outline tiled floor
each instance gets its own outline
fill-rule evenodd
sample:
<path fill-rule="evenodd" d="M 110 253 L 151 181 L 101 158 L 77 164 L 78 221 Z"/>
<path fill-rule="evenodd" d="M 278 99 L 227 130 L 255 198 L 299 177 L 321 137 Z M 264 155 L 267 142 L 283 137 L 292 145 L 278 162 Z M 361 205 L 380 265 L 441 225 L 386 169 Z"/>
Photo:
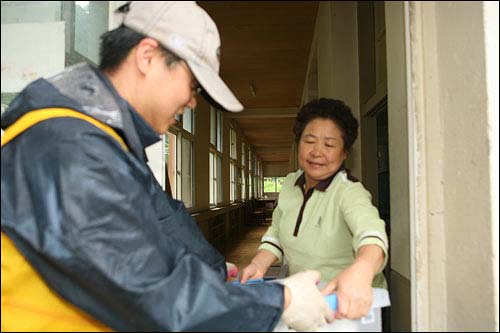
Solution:
<path fill-rule="evenodd" d="M 240 236 L 227 245 L 222 253 L 228 262 L 234 263 L 240 271 L 251 262 L 251 260 L 256 253 L 262 237 L 267 230 L 268 226 L 245 226 L 240 234 Z"/>

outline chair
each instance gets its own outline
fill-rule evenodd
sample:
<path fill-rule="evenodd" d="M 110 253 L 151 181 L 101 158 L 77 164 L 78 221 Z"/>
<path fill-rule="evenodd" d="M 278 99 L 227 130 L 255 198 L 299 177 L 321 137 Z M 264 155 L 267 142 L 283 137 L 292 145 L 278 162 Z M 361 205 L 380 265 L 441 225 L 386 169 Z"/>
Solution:
<path fill-rule="evenodd" d="M 264 207 L 260 207 L 258 204 L 259 202 L 255 200 L 249 200 L 248 203 L 248 220 L 249 224 L 254 225 L 260 225 L 265 224 L 266 220 L 265 211 Z"/>
<path fill-rule="evenodd" d="M 265 223 L 267 224 L 271 224 L 272 222 L 272 216 L 274 209 L 274 202 L 270 201 L 266 201 L 265 204 L 264 211 L 264 215 Z"/>

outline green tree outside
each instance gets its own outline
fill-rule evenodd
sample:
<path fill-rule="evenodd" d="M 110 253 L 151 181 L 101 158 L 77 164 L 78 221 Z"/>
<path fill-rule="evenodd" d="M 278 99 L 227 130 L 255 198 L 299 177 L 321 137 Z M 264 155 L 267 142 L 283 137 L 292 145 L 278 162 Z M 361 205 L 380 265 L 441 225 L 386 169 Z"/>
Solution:
<path fill-rule="evenodd" d="M 264 177 L 264 193 L 276 193 L 281 191 L 282 185 L 285 177 Z"/>

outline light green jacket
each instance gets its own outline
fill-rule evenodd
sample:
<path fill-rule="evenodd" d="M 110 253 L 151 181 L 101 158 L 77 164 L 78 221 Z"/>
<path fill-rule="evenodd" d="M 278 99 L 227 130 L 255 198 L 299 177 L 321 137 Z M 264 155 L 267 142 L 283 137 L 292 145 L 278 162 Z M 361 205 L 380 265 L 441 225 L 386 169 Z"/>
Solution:
<path fill-rule="evenodd" d="M 353 182 L 348 179 L 346 171 L 339 171 L 325 191 L 315 190 L 305 205 L 302 221 L 296 237 L 294 232 L 301 207 L 304 201 L 304 196 L 300 187 L 294 184 L 303 172 L 299 171 L 289 174 L 284 181 L 278 200 L 278 204 L 273 213 L 272 224 L 263 237 L 259 249 L 265 249 L 276 255 L 282 263 L 284 253 L 291 274 L 308 269 L 320 270 L 322 276 L 321 281 L 328 282 L 344 270 L 354 262 L 356 252 L 362 245 L 375 244 L 382 248 L 385 255 L 384 263 L 380 271 L 373 280 L 373 287 L 388 288 L 385 279 L 381 272 L 387 263 L 388 253 L 388 243 L 384 221 L 380 219 L 377 208 L 371 204 L 371 195 L 360 182 Z"/>

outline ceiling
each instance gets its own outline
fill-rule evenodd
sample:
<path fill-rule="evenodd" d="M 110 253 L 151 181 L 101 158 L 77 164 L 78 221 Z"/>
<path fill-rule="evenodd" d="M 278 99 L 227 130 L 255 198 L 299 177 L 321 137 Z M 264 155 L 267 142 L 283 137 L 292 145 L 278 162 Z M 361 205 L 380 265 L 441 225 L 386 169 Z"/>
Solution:
<path fill-rule="evenodd" d="M 295 115 L 300 105 L 304 85 L 317 12 L 318 1 L 296 1 L 292 2 L 270 1 L 201 1 L 197 3 L 204 8 L 217 24 L 221 37 L 221 76 L 245 107 L 241 113 L 228 113 L 227 116 L 234 118 L 249 142 L 254 148 L 264 164 L 289 161 L 293 140 L 292 129 Z"/>

